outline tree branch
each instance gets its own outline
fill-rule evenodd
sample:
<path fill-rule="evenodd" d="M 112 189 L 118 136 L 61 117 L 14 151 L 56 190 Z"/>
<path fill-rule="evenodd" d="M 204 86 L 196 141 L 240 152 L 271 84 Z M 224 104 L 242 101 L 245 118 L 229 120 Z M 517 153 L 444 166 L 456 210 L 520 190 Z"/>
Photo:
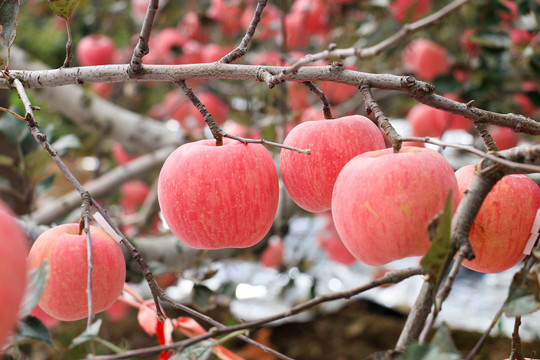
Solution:
<path fill-rule="evenodd" d="M 134 50 L 130 63 L 130 68 L 129 70 L 133 77 L 134 76 L 140 73 L 142 69 L 142 59 L 149 51 L 149 40 L 153 24 L 159 5 L 159 0 L 150 0 L 148 7 L 141 29 L 139 36 L 139 40 Z"/>

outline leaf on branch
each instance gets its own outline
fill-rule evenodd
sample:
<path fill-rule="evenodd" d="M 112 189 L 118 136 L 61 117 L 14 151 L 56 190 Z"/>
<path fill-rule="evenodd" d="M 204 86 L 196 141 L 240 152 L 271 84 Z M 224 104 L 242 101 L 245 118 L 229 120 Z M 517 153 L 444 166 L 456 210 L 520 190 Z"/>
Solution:
<path fill-rule="evenodd" d="M 524 269 L 515 274 L 515 275 L 510 286 L 507 302 L 503 310 L 508 317 L 513 317 L 528 314 L 540 309 L 540 285 L 537 274 L 534 272 L 529 272 Z"/>
<path fill-rule="evenodd" d="M 0 37 L 3 43 L 6 47 L 10 48 L 14 41 L 16 35 L 17 25 L 17 21 L 19 12 L 20 4 L 19 0 L 2 0 L 0 7 Z"/>
<path fill-rule="evenodd" d="M 192 300 L 195 306 L 196 306 L 200 309 L 208 309 L 214 306 L 215 295 L 213 291 L 206 286 L 198 284 L 193 286 L 192 296 Z"/>
<path fill-rule="evenodd" d="M 80 0 L 48 0 L 49 6 L 54 13 L 58 16 L 63 18 L 67 21 L 73 12 L 79 1 Z"/>
<path fill-rule="evenodd" d="M 443 211 L 428 227 L 431 239 L 431 244 L 426 254 L 421 261 L 421 265 L 429 277 L 429 281 L 438 284 L 443 273 L 445 264 L 448 258 L 451 245 L 451 219 L 452 215 L 451 192 L 449 192 L 447 198 L 445 209 Z"/>
<path fill-rule="evenodd" d="M 214 340 L 209 339 L 199 343 L 191 346 L 187 348 L 180 353 L 177 354 L 170 358 L 170 360 L 206 360 L 209 358 L 216 343 Z"/>
<path fill-rule="evenodd" d="M 48 280 L 49 276 L 49 264 L 46 259 L 38 268 L 33 269 L 28 272 L 28 282 L 26 288 L 25 295 L 21 304 L 20 313 L 20 317 L 25 317 L 30 314 L 37 304 L 42 294 Z"/>
<path fill-rule="evenodd" d="M 73 339 L 71 344 L 68 349 L 71 349 L 79 345 L 89 341 L 94 341 L 98 338 L 98 334 L 102 323 L 102 319 L 97 319 L 97 320 L 85 329 L 80 335 Z"/>
<path fill-rule="evenodd" d="M 17 341 L 32 340 L 36 340 L 41 341 L 49 345 L 53 345 L 49 332 L 45 325 L 36 317 L 29 315 L 19 324 L 19 333 L 17 336 Z"/>
<path fill-rule="evenodd" d="M 448 327 L 443 323 L 436 332 L 430 344 L 414 344 L 409 347 L 404 354 L 397 358 L 397 360 L 457 360 L 462 359 L 462 356 L 455 345 Z"/>

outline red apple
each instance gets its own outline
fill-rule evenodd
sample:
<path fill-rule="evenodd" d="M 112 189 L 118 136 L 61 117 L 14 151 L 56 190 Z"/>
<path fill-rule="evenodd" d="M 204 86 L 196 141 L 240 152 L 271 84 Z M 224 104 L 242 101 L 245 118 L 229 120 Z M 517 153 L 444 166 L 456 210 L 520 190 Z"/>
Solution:
<path fill-rule="evenodd" d="M 473 126 L 473 121 L 461 116 L 452 113 L 437 109 L 437 116 L 442 118 L 441 122 L 443 123 L 446 129 L 459 129 L 467 131 L 472 130 Z M 442 95 L 451 100 L 461 102 L 461 99 L 454 93 L 446 93 Z"/>
<path fill-rule="evenodd" d="M 0 262 L 0 348 L 5 344 L 7 336 L 10 332 L 15 329 L 20 305 L 25 292 L 27 267 L 26 260 L 26 256 L 28 252 L 28 240 L 14 219 L 14 215 L 7 205 L 0 200 L 0 254 L 2 254 L 2 259 Z"/>
<path fill-rule="evenodd" d="M 173 234 L 181 241 L 194 248 L 207 249 L 215 249 L 231 247 L 238 248 L 248 247 L 260 241 L 271 227 L 277 209 L 278 195 L 278 183 L 277 172 L 272 158 L 268 151 L 260 144 L 247 144 L 225 138 L 222 146 L 215 146 L 215 140 L 203 140 L 182 145 L 169 156 L 161 170 L 158 182 L 158 198 L 162 213 Z"/>
<path fill-rule="evenodd" d="M 493 126 L 489 128 L 490 134 L 500 150 L 505 150 L 517 146 L 519 143 L 519 136 L 513 129 L 497 126 Z"/>
<path fill-rule="evenodd" d="M 524 175 L 507 175 L 497 182 L 485 199 L 475 219 L 469 235 L 469 239 L 476 257 L 472 261 L 464 260 L 463 265 L 468 268 L 479 272 L 492 273 L 503 271 L 517 264 L 524 256 L 523 251 L 528 241 L 537 211 L 540 207 L 540 188 L 529 178 Z M 475 170 L 475 165 L 468 165 L 455 172 L 461 196 L 462 198 L 474 176 Z"/>
<path fill-rule="evenodd" d="M 209 18 L 218 22 L 220 27 L 221 32 L 231 35 L 235 34 L 241 30 L 241 22 L 240 20 L 242 12 L 242 0 L 210 0 L 210 6 L 206 13 Z"/>
<path fill-rule="evenodd" d="M 447 119 L 445 113 L 441 114 L 442 111 L 421 103 L 411 108 L 406 117 L 408 122 L 411 127 L 413 136 L 422 137 L 441 137 L 446 129 L 446 123 Z"/>
<path fill-rule="evenodd" d="M 356 259 L 345 246 L 341 240 L 335 228 L 331 213 L 330 212 L 322 214 L 325 224 L 318 235 L 318 243 L 323 248 L 330 259 L 332 260 L 346 265 L 350 265 L 354 263 Z"/>
<path fill-rule="evenodd" d="M 395 19 L 401 22 L 412 22 L 418 20 L 423 16 L 430 10 L 431 4 L 431 0 L 393 0 L 390 5 L 390 10 Z"/>
<path fill-rule="evenodd" d="M 322 120 L 308 121 L 300 124 L 293 128 L 286 138 L 283 144 L 302 149 L 311 149 L 311 155 L 303 154 L 288 150 L 282 150 L 280 158 L 280 170 L 285 187 L 295 203 L 304 209 L 311 212 L 321 212 L 329 210 L 331 206 L 332 189 L 337 176 L 345 164 L 355 156 L 364 152 L 384 148 L 384 140 L 378 127 L 368 118 L 358 115 L 353 115 L 330 120 Z"/>
<path fill-rule="evenodd" d="M 91 34 L 93 35 L 88 35 L 82 38 L 79 42 L 76 49 L 76 56 L 77 60 L 81 66 L 89 66 L 104 65 L 113 63 L 115 58 L 115 45 L 112 39 L 105 35 Z"/>
<path fill-rule="evenodd" d="M 144 181 L 138 180 L 131 180 L 124 183 L 120 186 L 120 190 L 121 196 L 119 200 L 119 204 L 129 213 L 134 213 L 137 209 L 144 201 L 148 195 L 150 191 L 150 187 Z"/>
<path fill-rule="evenodd" d="M 38 305 L 48 314 L 60 320 L 69 321 L 82 319 L 88 317 L 87 287 L 88 265 L 85 233 L 79 234 L 79 224 L 72 223 L 60 225 L 49 229 L 42 233 L 34 243 L 28 256 L 28 265 L 30 269 L 39 267 L 46 259 L 49 263 L 50 269 L 49 278 Z M 93 266 L 92 282 L 93 312 L 98 313 L 103 311 L 113 304 L 122 291 L 126 273 L 126 267 L 122 250 L 116 241 L 100 228 L 91 226 Z"/>
<path fill-rule="evenodd" d="M 266 267 L 273 267 L 277 268 L 281 266 L 283 262 L 283 255 L 284 247 L 283 240 L 279 236 L 273 235 L 269 240 L 267 246 L 262 253 L 259 260 L 262 265 Z"/>
<path fill-rule="evenodd" d="M 444 48 L 432 41 L 427 39 L 415 39 L 406 46 L 402 54 L 402 61 L 405 68 L 406 69 L 415 73 L 420 78 L 427 81 L 432 81 L 438 76 L 447 73 L 451 67 L 447 57 L 447 52 Z"/>
<path fill-rule="evenodd" d="M 180 64 L 184 63 L 184 53 L 183 48 L 187 41 L 186 37 L 179 29 L 170 27 L 169 28 L 165 28 L 156 33 L 150 40 L 150 54 L 155 53 L 158 59 L 168 64 Z"/>
<path fill-rule="evenodd" d="M 445 207 L 447 196 L 451 191 L 453 209 L 456 208 L 459 198 L 457 183 L 451 166 L 439 153 L 431 149 L 414 147 L 403 147 L 398 154 L 388 149 L 368 152 L 357 156 L 344 166 L 335 183 L 332 198 L 332 212 L 335 225 L 340 238 L 351 253 L 360 261 L 369 265 L 380 266 L 395 260 L 411 256 L 424 255 L 430 244 L 427 227 L 433 217 Z"/>

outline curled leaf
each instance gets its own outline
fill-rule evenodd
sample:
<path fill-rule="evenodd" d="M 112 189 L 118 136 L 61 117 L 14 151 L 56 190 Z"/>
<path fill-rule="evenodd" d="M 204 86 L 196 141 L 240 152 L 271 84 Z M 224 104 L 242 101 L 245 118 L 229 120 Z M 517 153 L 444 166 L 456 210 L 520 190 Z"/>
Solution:
<path fill-rule="evenodd" d="M 79 1 L 80 0 L 48 0 L 49 6 L 54 13 L 58 16 L 59 16 L 67 20 L 70 17 Z"/>

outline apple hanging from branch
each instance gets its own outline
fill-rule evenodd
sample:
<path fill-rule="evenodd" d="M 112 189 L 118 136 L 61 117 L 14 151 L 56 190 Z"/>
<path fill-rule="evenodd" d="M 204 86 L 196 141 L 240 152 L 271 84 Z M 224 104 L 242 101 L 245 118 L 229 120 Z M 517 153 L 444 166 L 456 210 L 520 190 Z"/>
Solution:
<path fill-rule="evenodd" d="M 42 233 L 35 241 L 28 256 L 28 268 L 33 269 L 39 267 L 46 259 L 49 263 L 50 269 L 49 278 L 38 304 L 44 312 L 57 319 L 65 321 L 73 321 L 88 317 L 88 299 L 87 290 L 88 264 L 85 232 L 79 234 L 79 224 L 73 223 L 60 225 L 49 229 Z M 114 303 L 122 291 L 126 274 L 126 267 L 124 257 L 119 244 L 102 229 L 94 226 L 90 226 L 90 231 L 92 242 L 92 297 L 94 314 L 105 310 Z"/>
<path fill-rule="evenodd" d="M 171 154 L 165 162 L 160 173 L 158 183 L 158 198 L 161 210 L 166 222 L 175 236 L 190 247 L 202 249 L 238 248 L 249 247 L 260 241 L 270 229 L 276 213 L 279 193 L 277 173 L 271 154 L 261 144 L 247 144 L 224 137 L 222 146 L 216 146 L 216 140 L 202 140 L 182 145 Z"/>
<path fill-rule="evenodd" d="M 443 156 L 431 149 L 405 146 L 397 154 L 391 149 L 377 150 L 358 155 L 346 164 L 337 177 L 332 196 L 332 212 L 335 225 L 340 238 L 351 253 L 359 260 L 368 265 L 379 266 L 395 260 L 411 256 L 423 255 L 428 248 L 430 243 L 427 228 L 434 216 L 444 209 L 448 192 L 451 192 L 453 210 L 457 207 L 459 197 L 457 184 L 453 169 Z"/>

